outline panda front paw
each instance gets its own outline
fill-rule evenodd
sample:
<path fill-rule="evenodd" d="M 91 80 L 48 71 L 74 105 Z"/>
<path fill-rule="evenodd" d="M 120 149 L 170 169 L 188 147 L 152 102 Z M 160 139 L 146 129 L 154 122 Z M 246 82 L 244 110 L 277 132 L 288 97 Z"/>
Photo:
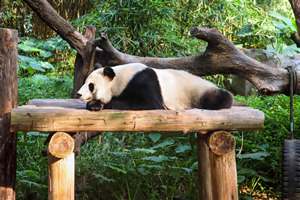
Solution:
<path fill-rule="evenodd" d="M 91 111 L 98 111 L 103 109 L 104 105 L 104 103 L 103 103 L 99 100 L 91 100 L 93 101 L 89 101 L 86 106 L 87 109 Z"/>

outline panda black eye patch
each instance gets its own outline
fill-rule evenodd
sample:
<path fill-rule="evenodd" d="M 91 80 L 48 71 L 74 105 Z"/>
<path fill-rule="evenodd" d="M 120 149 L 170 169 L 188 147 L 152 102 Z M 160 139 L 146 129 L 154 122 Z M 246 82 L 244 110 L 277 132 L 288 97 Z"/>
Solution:
<path fill-rule="evenodd" d="M 93 83 L 89 83 L 88 87 L 89 87 L 90 92 L 93 92 L 94 90 L 94 84 Z"/>

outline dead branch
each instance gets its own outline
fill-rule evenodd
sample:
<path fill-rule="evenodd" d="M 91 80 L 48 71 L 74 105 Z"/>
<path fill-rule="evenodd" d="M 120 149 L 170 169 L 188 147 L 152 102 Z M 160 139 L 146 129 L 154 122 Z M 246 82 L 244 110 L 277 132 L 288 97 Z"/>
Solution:
<path fill-rule="evenodd" d="M 194 74 L 202 76 L 217 74 L 235 74 L 248 80 L 255 85 L 262 94 L 269 95 L 273 95 L 283 93 L 288 95 L 289 89 L 289 78 L 287 70 L 285 69 L 269 66 L 253 59 L 247 56 L 234 46 L 232 42 L 220 33 L 217 29 L 213 28 L 211 29 L 207 28 L 193 27 L 191 30 L 191 35 L 208 43 L 207 49 L 204 53 L 186 57 L 178 58 L 164 58 L 142 57 L 128 55 L 120 52 L 112 46 L 105 34 L 101 34 L 101 37 L 95 40 L 94 44 L 101 48 L 102 52 L 96 53 L 96 57 L 102 60 L 102 65 L 114 65 L 137 62 L 140 62 L 155 68 L 170 68 L 186 70 Z M 300 85 L 296 91 L 296 94 L 300 94 Z M 298 70 L 298 77 L 300 77 L 300 73 Z M 300 83 L 298 80 L 298 86 Z"/>

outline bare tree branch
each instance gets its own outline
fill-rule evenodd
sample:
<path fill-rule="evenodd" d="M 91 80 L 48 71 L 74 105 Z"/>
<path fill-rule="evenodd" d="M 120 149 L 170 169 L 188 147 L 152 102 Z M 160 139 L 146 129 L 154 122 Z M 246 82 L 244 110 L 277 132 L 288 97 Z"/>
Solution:
<path fill-rule="evenodd" d="M 217 74 L 235 74 L 248 80 L 255 85 L 262 94 L 269 95 L 273 95 L 283 93 L 288 95 L 289 89 L 289 78 L 287 70 L 280 68 L 269 66 L 247 56 L 234 46 L 232 42 L 220 33 L 217 29 L 213 28 L 211 29 L 207 28 L 193 27 L 191 30 L 191 35 L 199 39 L 207 41 L 208 45 L 206 51 L 202 54 L 179 58 L 163 58 L 141 57 L 129 55 L 120 52 L 113 47 L 105 34 L 101 34 L 101 38 L 96 39 L 93 43 L 103 50 L 95 55 L 102 60 L 102 65 L 114 65 L 137 62 L 140 62 L 155 68 L 170 68 L 187 70 L 194 74 L 202 76 Z M 296 94 L 300 94 L 300 83 L 298 80 L 298 89 L 296 90 Z M 298 71 L 298 77 L 300 77 L 300 72 Z"/>

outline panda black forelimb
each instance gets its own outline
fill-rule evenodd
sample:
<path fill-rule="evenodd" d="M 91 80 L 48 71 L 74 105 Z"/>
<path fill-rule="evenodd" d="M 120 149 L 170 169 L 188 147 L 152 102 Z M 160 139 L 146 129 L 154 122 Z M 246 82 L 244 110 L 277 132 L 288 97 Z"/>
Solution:
<path fill-rule="evenodd" d="M 86 109 L 92 111 L 98 111 L 103 109 L 104 105 L 100 100 L 93 100 L 89 101 L 86 105 Z"/>

